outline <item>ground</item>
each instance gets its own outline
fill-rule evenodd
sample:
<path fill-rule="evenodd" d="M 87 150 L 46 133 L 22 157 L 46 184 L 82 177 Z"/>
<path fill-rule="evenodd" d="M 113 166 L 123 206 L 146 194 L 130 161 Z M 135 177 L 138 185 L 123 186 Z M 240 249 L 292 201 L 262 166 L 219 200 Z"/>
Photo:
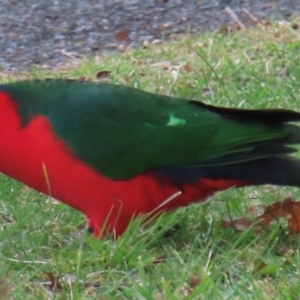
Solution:
<path fill-rule="evenodd" d="M 274 19 L 281 20 L 300 13 L 300 2 L 296 0 L 278 0 L 274 1 L 266 0 L 165 0 L 90 0 L 80 1 L 76 0 L 60 1 L 55 0 L 43 1 L 29 0 L 25 1 L 9 0 L 2 0 L 0 14 L 0 70 L 21 70 L 28 69 L 33 66 L 56 67 L 61 64 L 69 63 L 75 57 L 91 57 L 119 49 L 132 44 L 136 45 L 154 42 L 188 32 L 193 33 L 208 29 L 213 31 L 236 21 L 224 8 L 229 7 L 244 23 L 252 23 L 251 18 L 245 13 L 244 8 L 258 19 Z"/>

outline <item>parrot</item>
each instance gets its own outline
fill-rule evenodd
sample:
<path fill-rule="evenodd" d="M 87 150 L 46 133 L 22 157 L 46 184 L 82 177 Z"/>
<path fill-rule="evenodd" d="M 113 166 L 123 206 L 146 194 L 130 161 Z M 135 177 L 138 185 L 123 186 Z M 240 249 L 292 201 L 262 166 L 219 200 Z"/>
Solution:
<path fill-rule="evenodd" d="M 96 237 L 104 237 L 112 233 L 115 237 L 122 235 L 132 220 L 140 216 L 154 216 L 205 200 L 216 192 L 228 189 L 269 184 L 283 186 L 300 187 L 300 160 L 295 157 L 300 139 L 300 128 L 296 123 L 300 121 L 300 113 L 292 110 L 282 109 L 243 109 L 219 107 L 183 98 L 156 94 L 120 85 L 71 79 L 30 79 L 0 84 L 0 172 L 44 194 L 52 197 L 83 213 L 90 229 Z"/>

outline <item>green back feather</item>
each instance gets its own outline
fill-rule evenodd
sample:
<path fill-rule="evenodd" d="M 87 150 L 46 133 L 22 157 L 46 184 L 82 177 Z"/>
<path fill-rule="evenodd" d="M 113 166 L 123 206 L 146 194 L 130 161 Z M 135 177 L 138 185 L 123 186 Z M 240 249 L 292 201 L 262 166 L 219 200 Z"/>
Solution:
<path fill-rule="evenodd" d="M 162 168 L 192 167 L 206 165 L 230 164 L 294 151 L 290 148 L 274 143 L 274 149 L 264 146 L 266 142 L 275 141 L 283 141 L 296 132 L 299 138 L 298 128 L 294 125 L 284 124 L 279 120 L 264 122 L 263 118 L 247 117 L 240 116 L 237 109 L 233 118 L 229 116 L 220 109 L 204 105 L 198 102 L 158 95 L 145 92 L 125 87 L 101 83 L 84 82 L 65 80 L 46 80 L 44 81 L 26 81 L 2 85 L 0 89 L 10 93 L 17 103 L 22 122 L 24 126 L 29 122 L 31 117 L 37 115 L 45 115 L 50 121 L 54 131 L 81 160 L 108 177 L 115 179 L 123 179 L 130 178 L 147 170 Z M 297 113 L 292 113 L 295 119 L 300 118 Z"/>

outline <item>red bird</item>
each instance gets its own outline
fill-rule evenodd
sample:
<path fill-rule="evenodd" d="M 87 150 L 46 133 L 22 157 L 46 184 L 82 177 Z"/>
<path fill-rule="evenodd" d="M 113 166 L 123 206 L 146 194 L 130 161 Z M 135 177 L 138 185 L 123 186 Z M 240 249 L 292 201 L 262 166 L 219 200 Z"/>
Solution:
<path fill-rule="evenodd" d="M 113 232 L 118 236 L 124 232 L 132 218 L 144 214 L 155 214 L 203 200 L 218 191 L 233 187 L 267 184 L 300 186 L 300 161 L 289 154 L 298 151 L 290 146 L 300 143 L 300 127 L 289 123 L 300 120 L 300 113 L 286 110 L 246 110 L 214 107 L 200 102 L 148 93 L 130 88 L 107 84 L 66 80 L 45 80 L 41 81 L 25 81 L 0 85 L 0 171 L 5 174 L 39 191 L 52 196 L 84 213 L 95 235 Z"/>

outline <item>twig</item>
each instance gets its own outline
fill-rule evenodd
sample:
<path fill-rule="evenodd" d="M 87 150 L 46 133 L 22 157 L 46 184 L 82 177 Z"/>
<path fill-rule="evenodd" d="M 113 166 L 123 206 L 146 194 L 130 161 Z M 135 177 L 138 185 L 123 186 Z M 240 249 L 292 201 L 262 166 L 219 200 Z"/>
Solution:
<path fill-rule="evenodd" d="M 245 25 L 241 22 L 237 15 L 230 9 L 232 8 L 226 7 L 225 10 L 232 18 L 237 24 L 238 22 L 239 27 L 240 25 L 241 30 L 245 30 L 246 29 Z"/>
<path fill-rule="evenodd" d="M 67 52 L 64 50 L 59 51 L 61 52 L 61 54 L 67 57 L 75 60 L 79 60 L 83 59 L 83 56 L 79 54 L 77 54 L 73 52 Z"/>
<path fill-rule="evenodd" d="M 250 13 L 247 9 L 243 9 L 243 12 L 256 24 L 260 23 L 260 21 Z"/>
<path fill-rule="evenodd" d="M 3 259 L 8 261 L 20 263 L 29 264 L 41 264 L 43 265 L 48 263 L 49 262 L 43 261 L 34 261 L 20 260 L 4 257 L 2 256 Z"/>

